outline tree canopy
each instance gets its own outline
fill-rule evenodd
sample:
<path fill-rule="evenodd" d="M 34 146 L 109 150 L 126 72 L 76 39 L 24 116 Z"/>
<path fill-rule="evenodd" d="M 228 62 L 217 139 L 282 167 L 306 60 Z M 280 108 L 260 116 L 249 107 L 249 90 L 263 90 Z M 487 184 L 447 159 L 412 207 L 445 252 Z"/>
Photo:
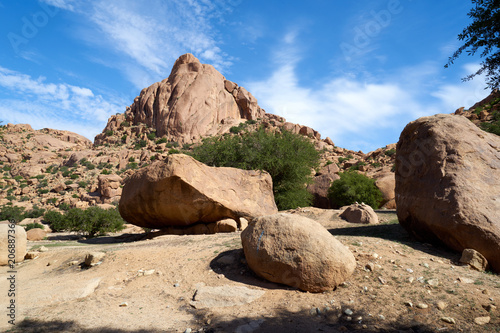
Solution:
<path fill-rule="evenodd" d="M 500 87 L 500 0 L 472 0 L 474 6 L 467 15 L 474 21 L 458 35 L 458 39 L 465 42 L 449 59 L 445 67 L 449 67 L 464 51 L 471 56 L 481 50 L 480 57 L 484 58 L 478 71 L 467 76 L 462 80 L 467 81 L 472 80 L 475 76 L 485 73 L 487 80 L 487 88 L 495 89 Z"/>

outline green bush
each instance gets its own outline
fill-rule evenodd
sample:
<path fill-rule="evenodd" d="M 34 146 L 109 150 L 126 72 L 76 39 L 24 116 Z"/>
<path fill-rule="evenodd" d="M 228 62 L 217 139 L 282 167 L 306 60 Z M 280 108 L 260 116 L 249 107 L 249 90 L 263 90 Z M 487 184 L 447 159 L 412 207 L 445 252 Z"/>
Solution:
<path fill-rule="evenodd" d="M 500 111 L 495 111 L 497 112 L 493 112 L 493 122 L 491 123 L 481 123 L 480 127 L 485 131 L 495 134 L 500 136 Z"/>
<path fill-rule="evenodd" d="M 85 210 L 77 208 L 71 208 L 63 214 L 55 211 L 50 211 L 45 214 L 44 219 L 49 223 L 52 230 L 57 231 L 69 231 L 82 233 L 91 237 L 98 235 L 102 235 L 108 232 L 114 232 L 122 230 L 124 222 L 119 213 L 117 208 L 111 209 L 105 209 L 95 206 Z"/>
<path fill-rule="evenodd" d="M 37 207 L 39 206 L 34 205 L 32 209 L 24 214 L 24 218 L 37 218 L 43 216 L 45 212 L 45 209 L 41 208 Z"/>
<path fill-rule="evenodd" d="M 151 132 L 153 133 L 149 133 L 147 136 L 148 139 L 150 140 L 154 140 L 156 137 L 156 132 Z"/>
<path fill-rule="evenodd" d="M 340 179 L 333 182 L 329 190 L 328 195 L 333 208 L 338 208 L 355 203 L 356 202 L 360 203 L 362 202 L 370 206 L 376 210 L 383 198 L 380 190 L 376 186 L 374 180 L 364 175 L 354 171 L 345 171 L 347 172 L 339 173 Z"/>
<path fill-rule="evenodd" d="M 23 220 L 24 218 L 24 207 L 10 206 L 2 206 L 0 210 L 0 221 L 6 220 L 10 221 L 19 222 Z"/>
<path fill-rule="evenodd" d="M 115 133 L 111 130 L 107 130 L 105 133 L 106 136 L 111 136 Z"/>
<path fill-rule="evenodd" d="M 156 144 L 168 143 L 166 142 L 168 141 L 166 137 L 164 137 L 160 138 L 160 139 L 156 141 Z"/>
<path fill-rule="evenodd" d="M 311 170 L 319 165 L 319 154 L 309 140 L 300 135 L 286 131 L 282 133 L 269 133 L 261 129 L 258 131 L 238 136 L 227 135 L 222 137 L 205 139 L 202 144 L 194 148 L 191 155 L 198 160 L 210 166 L 217 166 L 234 167 L 249 170 L 264 170 L 270 173 L 273 180 L 273 187 L 276 204 L 280 210 L 292 209 L 301 206 L 309 206 L 312 202 L 312 195 L 306 190 L 306 186 L 311 180 Z"/>
<path fill-rule="evenodd" d="M 385 151 L 385 155 L 390 157 L 391 156 L 395 154 L 396 153 L 396 149 L 392 148 L 394 149 L 390 149 Z"/>
<path fill-rule="evenodd" d="M 32 229 L 38 228 L 44 230 L 44 226 L 41 224 L 34 222 L 36 223 L 31 223 L 24 226 L 25 230 L 28 231 Z"/>

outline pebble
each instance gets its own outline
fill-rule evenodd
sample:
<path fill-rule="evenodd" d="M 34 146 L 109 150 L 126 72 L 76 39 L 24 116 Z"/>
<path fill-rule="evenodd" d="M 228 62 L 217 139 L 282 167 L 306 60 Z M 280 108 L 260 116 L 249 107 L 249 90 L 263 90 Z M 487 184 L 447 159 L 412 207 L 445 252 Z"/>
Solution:
<path fill-rule="evenodd" d="M 386 281 L 380 276 L 379 275 L 378 279 L 381 284 L 386 284 Z"/>
<path fill-rule="evenodd" d="M 417 303 L 417 308 L 422 309 L 427 309 L 428 307 L 428 305 L 424 303 L 419 303 L 418 305 Z"/>
<path fill-rule="evenodd" d="M 380 315 L 377 317 L 381 320 L 385 320 L 385 316 L 384 315 Z"/>
<path fill-rule="evenodd" d="M 489 305 L 483 305 L 483 307 L 486 311 L 491 312 L 495 311 L 496 310 L 496 306 L 491 304 L 487 304 Z"/>
<path fill-rule="evenodd" d="M 403 303 L 405 304 L 404 305 L 409 307 L 413 307 L 413 303 L 408 301 Z"/>
<path fill-rule="evenodd" d="M 127 307 L 128 305 L 128 303 L 127 302 L 123 302 L 119 304 L 119 307 Z"/>
<path fill-rule="evenodd" d="M 375 264 L 371 262 L 370 262 L 366 264 L 365 269 L 368 271 L 374 271 L 375 269 Z"/>
<path fill-rule="evenodd" d="M 406 280 L 410 283 L 411 283 L 415 280 L 414 277 L 410 277 Z"/>
<path fill-rule="evenodd" d="M 483 291 L 482 289 L 482 294 L 489 295 L 490 293 L 488 289 L 484 289 Z"/>
<path fill-rule="evenodd" d="M 470 284 L 474 283 L 474 280 L 469 278 L 461 277 L 459 277 L 458 280 L 459 281 L 466 284 Z"/>
<path fill-rule="evenodd" d="M 444 322 L 451 324 L 456 324 L 456 322 L 454 318 L 448 317 L 441 317 L 441 320 Z"/>
<path fill-rule="evenodd" d="M 155 270 L 156 269 L 153 269 L 149 270 L 145 270 L 143 273 L 144 276 L 146 276 L 154 274 Z"/>
<path fill-rule="evenodd" d="M 417 279 L 418 282 L 423 283 L 425 282 L 425 280 L 423 276 L 419 277 Z"/>
<path fill-rule="evenodd" d="M 192 329 L 191 328 L 187 328 L 184 332 L 185 333 L 191 333 L 192 331 Z"/>
<path fill-rule="evenodd" d="M 80 263 L 78 261 L 74 260 L 75 261 L 70 261 L 68 264 L 68 266 L 72 266 L 77 265 Z"/>
<path fill-rule="evenodd" d="M 478 317 L 474 319 L 474 322 L 479 325 L 484 325 L 490 322 L 491 318 L 492 317 L 486 316 L 484 317 Z"/>
<path fill-rule="evenodd" d="M 353 315 L 353 311 L 352 310 L 348 308 L 348 310 L 347 308 L 344 312 L 345 315 L 349 316 Z"/>
<path fill-rule="evenodd" d="M 407 272 L 412 273 L 413 273 L 413 271 L 410 267 L 409 269 L 408 267 Z"/>
<path fill-rule="evenodd" d="M 176 288 L 180 286 L 179 283 L 175 283 L 173 286 Z"/>
<path fill-rule="evenodd" d="M 447 306 L 447 304 L 446 303 L 442 301 L 438 301 L 436 305 L 439 310 L 444 310 Z"/>
<path fill-rule="evenodd" d="M 37 250 L 40 252 L 47 252 L 48 250 L 49 249 L 44 246 L 42 246 Z"/>
<path fill-rule="evenodd" d="M 425 263 L 424 263 L 420 265 L 424 267 L 426 268 L 429 268 L 429 264 Z"/>
<path fill-rule="evenodd" d="M 431 286 L 437 286 L 439 285 L 439 281 L 436 279 L 431 279 L 427 281 L 427 284 Z"/>

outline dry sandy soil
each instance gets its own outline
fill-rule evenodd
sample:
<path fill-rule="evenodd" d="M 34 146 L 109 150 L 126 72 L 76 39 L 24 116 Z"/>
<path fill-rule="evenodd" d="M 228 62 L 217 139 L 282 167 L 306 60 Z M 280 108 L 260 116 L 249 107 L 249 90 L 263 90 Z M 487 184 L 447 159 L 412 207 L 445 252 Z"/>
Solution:
<path fill-rule="evenodd" d="M 378 225 L 354 225 L 338 219 L 338 211 L 307 208 L 291 211 L 317 220 L 355 254 L 358 264 L 354 274 L 345 284 L 332 291 L 318 294 L 308 293 L 265 281 L 253 274 L 245 264 L 239 233 L 188 236 L 166 235 L 149 240 L 132 241 L 134 236 L 114 236 L 85 240 L 65 240 L 64 235 L 51 234 L 52 240 L 28 243 L 33 250 L 43 245 L 49 250 L 39 254 L 38 258 L 20 263 L 17 268 L 17 299 L 16 326 L 9 325 L 5 313 L 0 318 L 0 329 L 9 332 L 190 332 L 343 332 L 500 332 L 500 314 L 496 307 L 500 301 L 500 275 L 478 272 L 457 264 L 461 254 L 415 241 L 396 223 L 395 211 L 377 211 L 382 223 Z M 228 306 L 212 306 L 197 309 L 190 304 L 201 283 L 207 286 L 228 286 L 228 292 L 243 287 L 264 292 L 261 297 L 247 304 L 231 305 L 235 299 L 221 297 L 213 301 L 226 301 Z M 83 264 L 86 253 L 100 251 L 107 253 L 101 264 L 86 269 Z M 477 317 L 490 317 L 490 322 L 481 326 L 474 322 Z M 0 282 L 1 294 L 7 294 L 8 284 L 3 277 Z M 8 298 L 1 296 L 0 309 L 6 309 Z M 0 267 L 1 276 L 7 276 L 7 267 Z"/>

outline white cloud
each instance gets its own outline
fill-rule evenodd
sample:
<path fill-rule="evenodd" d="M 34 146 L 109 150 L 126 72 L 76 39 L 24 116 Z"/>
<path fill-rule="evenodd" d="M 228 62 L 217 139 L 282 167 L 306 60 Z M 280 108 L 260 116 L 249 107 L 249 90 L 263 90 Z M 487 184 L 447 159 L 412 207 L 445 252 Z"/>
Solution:
<path fill-rule="evenodd" d="M 318 86 L 305 86 L 301 84 L 298 72 L 300 58 L 296 53 L 293 39 L 289 33 L 284 39 L 284 43 L 278 46 L 274 56 L 276 67 L 269 77 L 259 81 L 248 82 L 246 86 L 259 101 L 259 104 L 269 112 L 285 117 L 288 121 L 312 127 L 320 132 L 324 137 L 329 136 L 340 146 L 356 150 L 360 149 L 366 152 L 396 142 L 403 127 L 410 121 L 419 117 L 439 113 L 451 113 L 461 106 L 469 106 L 487 96 L 488 92 L 484 90 L 484 78 L 478 78 L 469 83 L 443 84 L 437 74 L 442 66 L 436 62 L 426 62 L 410 68 L 402 68 L 395 71 L 392 75 L 385 77 L 359 79 L 355 76 L 331 76 Z M 467 65 L 463 67 L 464 73 L 473 73 L 476 65 Z"/>
<path fill-rule="evenodd" d="M 84 32 L 78 31 L 84 36 L 78 36 L 99 47 L 111 50 L 117 56 L 110 59 L 108 65 L 122 70 L 125 76 L 139 89 L 144 88 L 144 81 L 151 78 L 148 85 L 156 81 L 164 79 L 170 72 L 172 63 L 181 55 L 185 53 L 192 53 L 199 57 L 202 62 L 208 62 L 221 71 L 227 70 L 231 64 L 231 58 L 220 49 L 216 31 L 213 27 L 212 20 L 223 20 L 225 14 L 230 12 L 234 6 L 238 5 L 240 1 L 222 0 L 215 1 L 199 0 L 179 0 L 171 1 L 151 0 L 146 3 L 135 0 L 94 0 L 83 3 L 78 3 L 67 0 L 44 0 L 45 2 L 63 9 L 71 10 L 81 16 L 86 18 L 89 23 L 88 29 Z"/>
<path fill-rule="evenodd" d="M 92 140 L 96 134 L 100 133 L 105 126 L 110 115 L 124 111 L 125 103 L 122 101 L 105 99 L 100 95 L 95 95 L 90 89 L 63 83 L 56 84 L 52 83 L 45 83 L 46 79 L 42 77 L 35 79 L 28 75 L 0 67 L 0 86 L 4 92 L 0 100 L 0 114 L 8 115 L 9 121 L 17 123 L 28 123 L 36 129 L 46 127 L 70 130 L 83 135 Z"/>

